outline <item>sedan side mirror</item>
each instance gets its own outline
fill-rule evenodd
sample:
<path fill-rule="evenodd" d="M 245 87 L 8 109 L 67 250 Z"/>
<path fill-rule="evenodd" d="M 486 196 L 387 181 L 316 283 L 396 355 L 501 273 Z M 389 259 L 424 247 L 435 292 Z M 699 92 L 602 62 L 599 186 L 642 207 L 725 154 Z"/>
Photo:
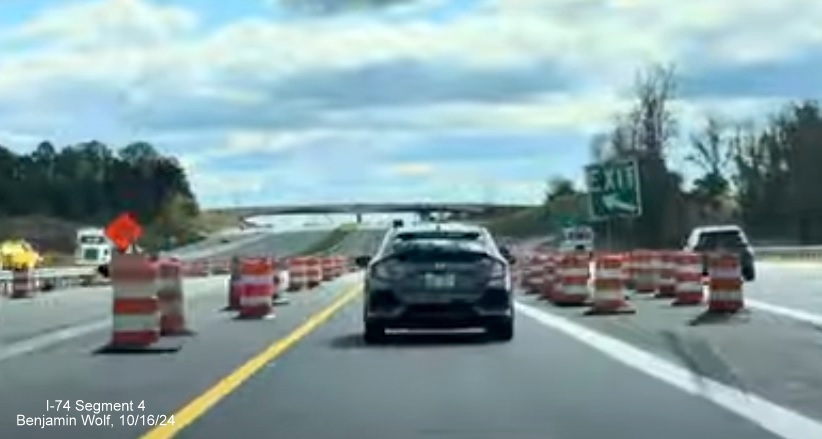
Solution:
<path fill-rule="evenodd" d="M 508 261 L 509 264 L 513 265 L 517 262 L 515 257 L 507 246 L 504 246 L 500 248 L 500 252 L 504 258 Z"/>
<path fill-rule="evenodd" d="M 367 267 L 371 261 L 371 256 L 365 255 L 354 258 L 356 266 L 363 269 Z"/>

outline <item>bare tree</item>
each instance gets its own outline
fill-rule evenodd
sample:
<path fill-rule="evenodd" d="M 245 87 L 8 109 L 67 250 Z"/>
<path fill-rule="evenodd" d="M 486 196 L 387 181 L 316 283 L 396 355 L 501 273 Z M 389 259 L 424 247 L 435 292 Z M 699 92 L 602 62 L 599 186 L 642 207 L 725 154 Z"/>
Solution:
<path fill-rule="evenodd" d="M 612 155 L 618 157 L 626 157 L 631 155 L 636 152 L 637 138 L 638 133 L 635 113 L 632 113 L 626 116 L 620 117 L 615 121 L 615 125 L 610 136 L 610 144 Z"/>
<path fill-rule="evenodd" d="M 727 178 L 728 167 L 733 157 L 733 144 L 726 132 L 726 124 L 713 116 L 709 116 L 706 120 L 705 124 L 701 132 L 692 135 L 691 140 L 692 152 L 686 156 L 686 160 L 698 166 L 705 175 L 720 176 L 723 178 Z"/>
<path fill-rule="evenodd" d="M 644 154 L 654 158 L 664 158 L 667 147 L 677 131 L 677 124 L 669 104 L 675 98 L 676 86 L 675 70 L 673 66 L 664 66 L 656 65 L 638 74 L 634 87 L 636 102 L 630 118 L 634 126 L 636 137 L 635 147 Z"/>

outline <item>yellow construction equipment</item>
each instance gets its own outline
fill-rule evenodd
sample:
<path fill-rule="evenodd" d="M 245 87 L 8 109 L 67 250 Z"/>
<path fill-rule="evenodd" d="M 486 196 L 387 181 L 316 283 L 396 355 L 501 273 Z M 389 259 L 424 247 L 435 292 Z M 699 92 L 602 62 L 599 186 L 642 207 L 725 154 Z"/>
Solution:
<path fill-rule="evenodd" d="M 0 243 L 0 268 L 7 270 L 30 270 L 36 268 L 42 261 L 42 257 L 29 243 L 24 240 L 7 240 Z"/>

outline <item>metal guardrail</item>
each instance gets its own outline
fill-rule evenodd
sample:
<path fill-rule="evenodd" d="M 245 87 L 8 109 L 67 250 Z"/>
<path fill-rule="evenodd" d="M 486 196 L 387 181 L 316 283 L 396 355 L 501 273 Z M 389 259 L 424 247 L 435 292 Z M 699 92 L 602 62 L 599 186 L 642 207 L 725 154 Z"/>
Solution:
<path fill-rule="evenodd" d="M 49 285 L 50 288 L 54 288 L 77 285 L 92 285 L 100 283 L 107 283 L 108 279 L 99 275 L 96 266 L 85 266 L 81 267 L 57 267 L 36 269 L 32 271 L 32 277 L 37 283 Z M 218 268 L 216 272 L 211 266 L 212 263 L 227 260 L 230 256 L 222 254 L 265 237 L 269 232 L 264 230 L 263 233 L 254 233 L 232 242 L 217 245 L 204 249 L 187 252 L 180 252 L 174 251 L 161 253 L 160 257 L 176 257 L 188 264 L 205 263 L 207 275 L 220 273 Z M 13 281 L 13 271 L 0 269 L 0 296 L 2 296 L 4 288 Z"/>
<path fill-rule="evenodd" d="M 36 279 L 52 279 L 95 276 L 97 276 L 96 267 L 67 267 L 63 268 L 46 268 L 38 269 L 33 271 L 33 277 Z M 11 271 L 7 270 L 2 270 L 0 273 L 0 281 L 11 281 L 13 277 Z"/>
<path fill-rule="evenodd" d="M 803 259 L 822 259 L 822 245 L 816 245 L 812 246 L 776 246 L 754 247 L 754 252 L 757 258 L 786 259 L 802 260 Z"/>

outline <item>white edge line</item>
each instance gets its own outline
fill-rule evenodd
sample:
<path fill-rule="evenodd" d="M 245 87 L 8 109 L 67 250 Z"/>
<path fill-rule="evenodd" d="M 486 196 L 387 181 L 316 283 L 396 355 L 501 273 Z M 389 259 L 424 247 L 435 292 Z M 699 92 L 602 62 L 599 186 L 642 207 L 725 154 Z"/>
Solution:
<path fill-rule="evenodd" d="M 815 439 L 822 438 L 822 423 L 766 400 L 760 397 L 720 383 L 704 377 L 699 377 L 699 381 L 695 382 L 693 373 L 670 362 L 624 342 L 589 329 L 565 319 L 532 306 L 517 302 L 516 307 L 518 311 L 542 324 L 565 334 L 595 349 L 620 362 L 680 389 L 687 393 L 704 398 L 720 406 L 785 439 Z"/>
<path fill-rule="evenodd" d="M 3 349 L 0 352 L 0 362 L 23 355 L 28 354 L 58 343 L 108 328 L 111 323 L 110 319 L 107 319 L 85 324 L 57 330 L 22 341 L 5 346 L 0 345 Z"/>
<path fill-rule="evenodd" d="M 745 301 L 746 305 L 760 310 L 779 315 L 815 325 L 822 326 L 822 315 L 815 314 L 803 311 L 785 307 L 746 298 Z"/>

